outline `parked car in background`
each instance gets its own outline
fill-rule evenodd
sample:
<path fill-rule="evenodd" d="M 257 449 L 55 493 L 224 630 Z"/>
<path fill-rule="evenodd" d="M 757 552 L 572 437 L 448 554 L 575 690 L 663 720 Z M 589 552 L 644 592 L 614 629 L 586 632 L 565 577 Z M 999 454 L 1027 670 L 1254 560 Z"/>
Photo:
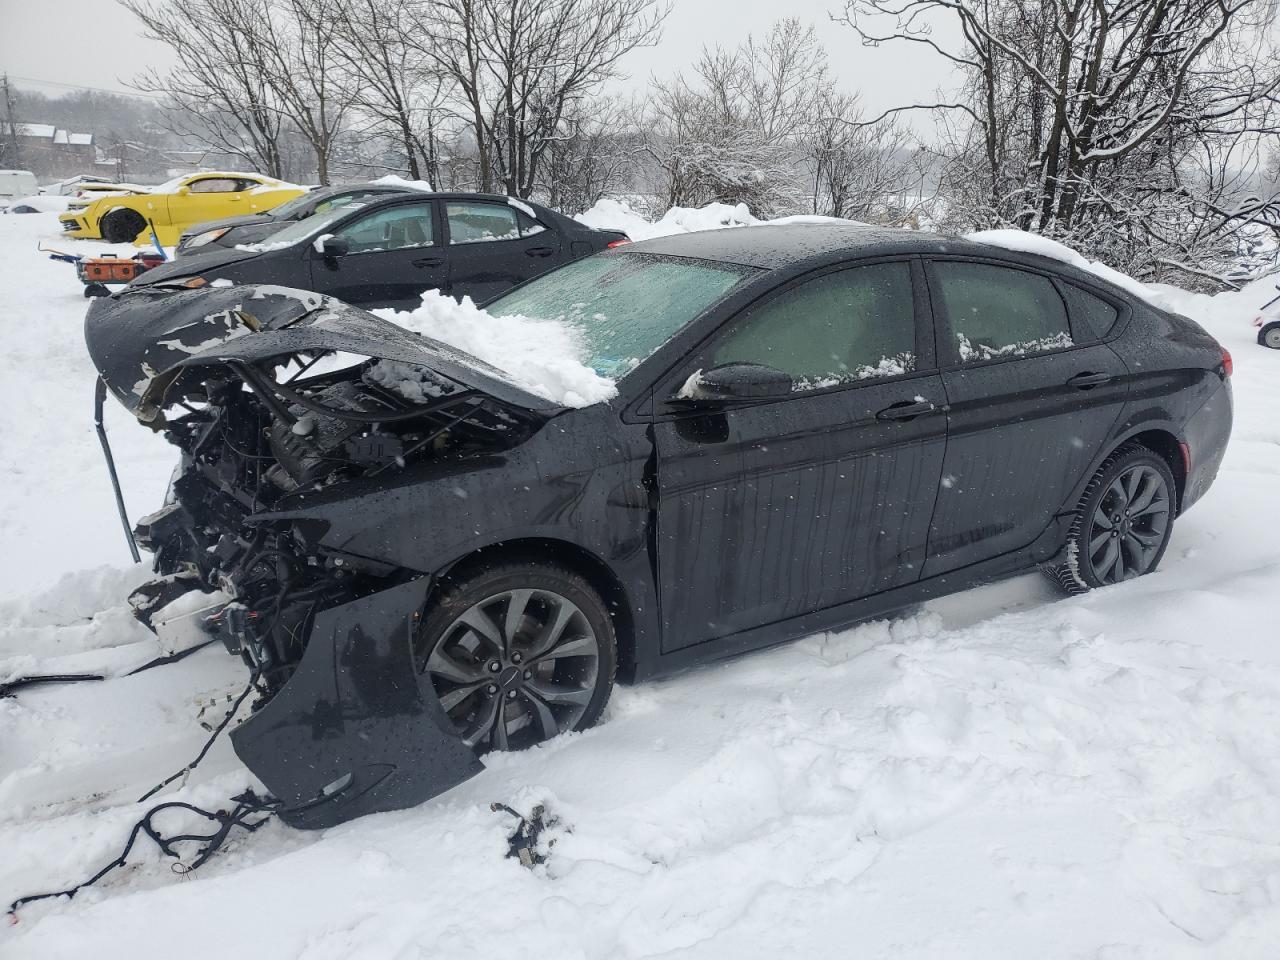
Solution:
<path fill-rule="evenodd" d="M 140 619 L 187 591 L 228 590 L 236 600 L 209 619 L 250 671 L 262 699 L 230 736 L 239 756 L 281 802 L 284 821 L 317 828 L 365 813 L 416 804 L 480 770 L 473 752 L 517 749 L 595 722 L 618 675 L 634 681 L 892 612 L 920 601 L 1041 566 L 1071 593 L 1118 584 L 1156 569 L 1181 515 L 1204 496 L 1222 463 L 1232 425 L 1231 358 L 1201 327 L 1064 262 L 915 231 L 797 224 L 710 231 L 651 240 L 574 262 L 492 301 L 489 313 L 561 321 L 577 328 L 586 365 L 617 377 L 615 399 L 569 409 L 460 351 L 344 304 L 279 288 L 133 288 L 89 308 L 86 344 L 106 387 L 145 425 L 181 448 L 181 465 L 165 503 L 137 528 L 160 577 L 132 598 Z M 468 238 L 499 230 L 499 205 L 452 226 L 449 199 L 441 199 L 437 227 Z M 316 359 L 339 350 L 342 369 L 311 372 Z M 519 369 L 526 343 L 511 342 L 509 370 Z"/>
<path fill-rule="evenodd" d="M 305 188 L 258 174 L 207 172 L 184 175 L 152 188 L 129 185 L 108 185 L 115 188 L 79 209 L 70 209 L 59 218 L 65 234 L 76 238 L 103 239 L 113 243 L 144 242 L 149 238 L 149 225 L 154 225 L 160 244 L 173 246 L 184 229 L 192 225 L 223 217 L 270 210 L 304 193 Z"/>
<path fill-rule="evenodd" d="M 316 188 L 271 210 L 195 224 L 182 232 L 174 255 L 179 257 L 200 251 L 208 252 L 213 249 L 255 243 L 265 240 L 289 223 L 348 204 L 354 200 L 362 200 L 407 192 L 405 187 L 372 183 L 364 183 Z"/>
<path fill-rule="evenodd" d="M 36 195 L 39 189 L 35 175 L 30 171 L 25 170 L 5 169 L 0 171 L 0 208 L 6 207 L 16 199 Z"/>
<path fill-rule="evenodd" d="M 542 273 L 628 240 L 623 232 L 593 229 L 538 204 L 487 194 L 414 192 L 351 201 L 288 224 L 259 244 L 192 252 L 137 278 L 134 285 L 153 285 L 181 279 L 229 280 L 239 284 L 275 284 L 320 292 L 359 306 L 410 309 L 418 304 L 422 293 L 432 289 L 481 302 Z"/>
<path fill-rule="evenodd" d="M 107 177 L 88 175 L 79 175 L 72 177 L 46 184 L 42 191 L 46 195 L 77 196 L 86 187 L 107 188 L 119 185 Z"/>
<path fill-rule="evenodd" d="M 1262 306 L 1258 315 L 1253 322 L 1254 327 L 1258 329 L 1257 341 L 1260 345 L 1273 349 L 1280 349 L 1280 296 L 1277 296 Z"/>

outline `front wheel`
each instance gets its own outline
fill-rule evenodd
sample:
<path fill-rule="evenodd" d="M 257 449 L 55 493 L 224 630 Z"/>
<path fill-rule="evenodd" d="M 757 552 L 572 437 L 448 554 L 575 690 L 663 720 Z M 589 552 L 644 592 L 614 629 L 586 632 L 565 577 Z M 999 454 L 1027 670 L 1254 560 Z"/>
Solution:
<path fill-rule="evenodd" d="M 1270 348 L 1280 350 L 1280 320 L 1266 325 L 1259 331 L 1258 340 L 1259 344 Z"/>
<path fill-rule="evenodd" d="M 146 220 L 136 211 L 125 208 L 109 211 L 100 221 L 100 231 L 103 239 L 111 243 L 132 243 L 147 225 Z"/>
<path fill-rule="evenodd" d="M 553 566 L 534 563 L 511 563 L 484 569 L 460 581 L 447 583 L 425 618 L 416 645 L 419 667 L 429 678 L 443 708 L 463 741 L 478 751 L 522 749 L 568 731 L 585 729 L 597 721 L 611 693 L 616 665 L 616 637 L 610 615 L 596 591 L 578 574 Z"/>
<path fill-rule="evenodd" d="M 1175 481 L 1166 461 L 1146 447 L 1131 443 L 1115 451 L 1099 468 L 1087 486 L 1069 532 L 1064 561 L 1047 568 L 1047 573 L 1069 593 L 1080 593 L 1143 575 L 1157 568 L 1172 534 L 1175 511 Z"/>

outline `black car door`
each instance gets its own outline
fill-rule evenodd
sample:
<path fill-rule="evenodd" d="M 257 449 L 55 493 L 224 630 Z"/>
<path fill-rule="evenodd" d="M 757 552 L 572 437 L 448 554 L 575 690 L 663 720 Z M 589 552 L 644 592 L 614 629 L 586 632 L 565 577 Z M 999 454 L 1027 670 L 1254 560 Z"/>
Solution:
<path fill-rule="evenodd" d="M 657 450 L 658 548 L 663 648 L 669 651 L 913 582 L 920 574 L 944 452 L 946 420 L 941 379 L 933 369 L 932 346 L 919 263 L 902 259 L 830 270 L 793 282 L 734 317 L 684 365 L 656 387 L 654 432 Z M 732 361 L 762 363 L 792 375 L 792 394 L 776 399 L 690 408 L 666 401 L 692 373 Z"/>
<path fill-rule="evenodd" d="M 550 270 L 566 261 L 564 246 L 558 233 L 513 204 L 478 200 L 445 200 L 444 211 L 448 234 L 449 292 L 458 299 L 468 296 L 477 302 L 483 302 L 526 280 Z"/>
<path fill-rule="evenodd" d="M 309 254 L 312 289 L 367 308 L 390 307 L 411 309 L 419 304 L 421 295 L 426 290 L 443 288 L 447 282 L 447 269 L 434 200 L 416 200 L 373 210 L 355 217 L 334 230 L 334 236 L 347 241 L 347 252 L 341 256 L 326 256 L 315 248 Z"/>
<path fill-rule="evenodd" d="M 937 259 L 927 263 L 938 332 L 938 354 L 949 403 L 949 438 L 925 570 L 926 578 L 1030 546 L 1045 530 L 1097 455 L 1123 411 L 1128 389 L 1128 369 L 1073 307 L 1073 324 L 1063 294 L 1084 304 L 1084 297 L 1114 317 L 1117 309 L 1096 296 L 1043 273 L 989 262 Z"/>

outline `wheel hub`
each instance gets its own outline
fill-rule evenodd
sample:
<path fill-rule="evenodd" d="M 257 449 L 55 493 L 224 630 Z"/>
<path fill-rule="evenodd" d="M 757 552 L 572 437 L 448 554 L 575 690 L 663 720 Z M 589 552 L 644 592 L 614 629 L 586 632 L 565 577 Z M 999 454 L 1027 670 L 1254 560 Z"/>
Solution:
<path fill-rule="evenodd" d="M 576 727 L 594 696 L 598 673 L 599 648 L 593 628 L 581 610 L 570 600 L 550 590 L 516 589 L 499 592 L 471 606 L 441 633 L 423 664 L 444 709 L 466 743 L 481 749 L 513 749 L 534 744 Z"/>

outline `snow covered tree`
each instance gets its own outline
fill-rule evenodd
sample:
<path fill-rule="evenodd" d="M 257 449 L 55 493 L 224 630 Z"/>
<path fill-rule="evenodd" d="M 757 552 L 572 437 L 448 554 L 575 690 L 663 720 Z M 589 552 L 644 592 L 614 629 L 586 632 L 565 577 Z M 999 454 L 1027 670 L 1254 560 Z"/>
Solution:
<path fill-rule="evenodd" d="M 1204 284 L 1227 282 L 1240 233 L 1260 229 L 1280 234 L 1280 206 L 1274 193 L 1259 194 L 1253 188 L 1261 140 L 1280 131 L 1280 63 L 1272 33 L 1276 0 L 847 0 L 843 17 L 868 45 L 895 42 L 925 49 L 951 62 L 963 78 L 957 94 L 946 103 L 906 105 L 892 110 L 929 109 L 951 115 L 942 122 L 943 183 L 953 224 L 964 226 L 1010 225 L 1043 233 L 1082 248 L 1146 279 L 1195 279 Z M 945 20 L 959 39 L 951 45 L 935 38 L 935 28 Z"/>

